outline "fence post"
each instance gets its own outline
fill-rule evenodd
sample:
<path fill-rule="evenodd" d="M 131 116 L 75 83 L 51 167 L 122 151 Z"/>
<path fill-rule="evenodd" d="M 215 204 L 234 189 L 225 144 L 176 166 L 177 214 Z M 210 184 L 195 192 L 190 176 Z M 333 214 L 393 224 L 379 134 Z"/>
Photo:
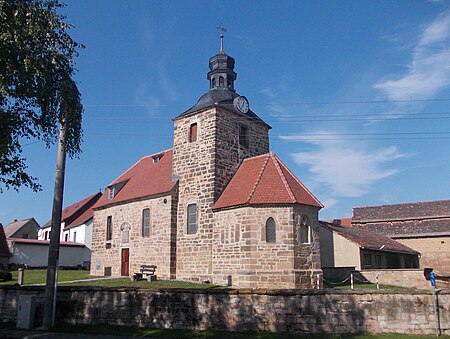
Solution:
<path fill-rule="evenodd" d="M 378 290 L 379 288 L 379 280 L 378 273 L 376 273 L 376 284 Z"/>
<path fill-rule="evenodd" d="M 351 281 L 351 288 L 353 291 L 354 287 L 353 273 L 352 272 L 350 277 L 351 279 L 350 283 Z"/>

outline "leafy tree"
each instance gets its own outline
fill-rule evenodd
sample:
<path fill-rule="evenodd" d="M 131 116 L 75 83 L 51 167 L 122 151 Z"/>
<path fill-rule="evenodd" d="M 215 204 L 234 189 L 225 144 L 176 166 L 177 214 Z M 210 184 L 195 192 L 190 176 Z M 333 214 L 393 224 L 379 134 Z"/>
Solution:
<path fill-rule="evenodd" d="M 84 46 L 73 41 L 66 31 L 73 26 L 64 22 L 65 17 L 56 11 L 65 6 L 57 0 L 0 0 L 0 193 L 3 187 L 17 189 L 22 186 L 27 186 L 36 191 L 42 189 L 37 179 L 27 173 L 26 159 L 22 155 L 22 145 L 28 138 L 43 141 L 48 148 L 58 140 L 59 126 L 64 125 L 66 133 L 65 144 L 68 155 L 72 157 L 79 154 L 82 135 L 81 125 L 83 108 L 79 91 L 72 77 L 75 71 L 74 60 L 78 55 L 78 50 Z"/>

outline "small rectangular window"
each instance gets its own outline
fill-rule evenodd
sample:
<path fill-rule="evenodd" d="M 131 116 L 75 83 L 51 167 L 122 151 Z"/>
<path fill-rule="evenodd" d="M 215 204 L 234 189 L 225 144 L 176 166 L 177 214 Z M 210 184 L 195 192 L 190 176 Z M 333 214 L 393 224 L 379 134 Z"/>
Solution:
<path fill-rule="evenodd" d="M 107 242 L 108 241 L 112 240 L 112 226 L 113 228 L 112 221 L 112 216 L 108 216 L 107 219 L 106 237 Z"/>
<path fill-rule="evenodd" d="M 69 239 L 69 235 L 67 232 L 65 235 L 65 241 L 66 243 Z"/>
<path fill-rule="evenodd" d="M 240 125 L 239 130 L 239 143 L 240 145 L 245 147 L 249 147 L 249 132 L 248 127 L 244 125 Z"/>
<path fill-rule="evenodd" d="M 197 140 L 197 123 L 194 123 L 190 125 L 189 138 L 189 142 L 196 142 Z"/>
<path fill-rule="evenodd" d="M 187 234 L 195 234 L 197 231 L 197 205 L 195 204 L 189 204 L 187 207 Z"/>
<path fill-rule="evenodd" d="M 73 235 L 73 242 L 76 242 L 76 232 L 74 232 Z"/>
<path fill-rule="evenodd" d="M 142 237 L 150 237 L 150 209 L 148 208 L 142 210 Z"/>

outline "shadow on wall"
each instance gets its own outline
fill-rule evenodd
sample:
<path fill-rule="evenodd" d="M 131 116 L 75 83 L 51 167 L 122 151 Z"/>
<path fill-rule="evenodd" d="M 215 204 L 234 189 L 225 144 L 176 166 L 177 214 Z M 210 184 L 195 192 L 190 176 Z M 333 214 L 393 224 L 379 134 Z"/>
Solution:
<path fill-rule="evenodd" d="M 435 328 L 432 293 L 415 290 L 389 291 L 357 291 L 295 290 L 229 290 L 221 289 L 199 290 L 151 290 L 126 288 L 59 287 L 56 314 L 56 324 L 95 325 L 103 324 L 133 326 L 153 328 L 238 330 L 262 330 L 276 332 L 320 333 L 397 332 L 413 334 L 433 334 Z M 35 326 L 42 325 L 44 289 L 40 287 L 1 287 L 0 292 L 0 323 L 15 323 L 17 313 L 17 301 L 20 294 L 36 295 L 37 303 Z M 438 305 L 440 326 L 446 334 L 450 331 L 450 316 L 448 310 L 450 296 L 449 292 L 441 291 L 438 295 Z"/>
<path fill-rule="evenodd" d="M 276 295 L 245 293 L 240 294 L 236 291 L 213 290 L 205 291 L 188 291 L 184 290 L 158 291 L 124 289 L 114 292 L 107 290 L 74 291 L 60 296 L 57 306 L 57 319 L 61 323 L 94 325 L 101 324 L 128 325 L 153 328 L 238 330 L 258 330 L 280 332 L 318 333 L 322 332 L 343 333 L 354 333 L 364 331 L 364 312 L 351 295 L 332 295 L 324 297 L 323 293 L 309 294 L 300 294 L 292 289 L 292 295 Z M 396 316 L 393 310 L 391 315 Z"/>

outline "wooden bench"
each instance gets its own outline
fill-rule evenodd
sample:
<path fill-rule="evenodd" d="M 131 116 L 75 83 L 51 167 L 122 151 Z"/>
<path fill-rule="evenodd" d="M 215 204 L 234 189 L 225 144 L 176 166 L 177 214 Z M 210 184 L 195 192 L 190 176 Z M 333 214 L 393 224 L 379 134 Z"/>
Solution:
<path fill-rule="evenodd" d="M 156 281 L 157 280 L 156 271 L 157 266 L 155 265 L 141 265 L 140 268 L 140 272 L 136 273 L 132 276 L 132 280 L 135 281 L 143 280 L 145 279 L 150 282 L 152 281 Z"/>

